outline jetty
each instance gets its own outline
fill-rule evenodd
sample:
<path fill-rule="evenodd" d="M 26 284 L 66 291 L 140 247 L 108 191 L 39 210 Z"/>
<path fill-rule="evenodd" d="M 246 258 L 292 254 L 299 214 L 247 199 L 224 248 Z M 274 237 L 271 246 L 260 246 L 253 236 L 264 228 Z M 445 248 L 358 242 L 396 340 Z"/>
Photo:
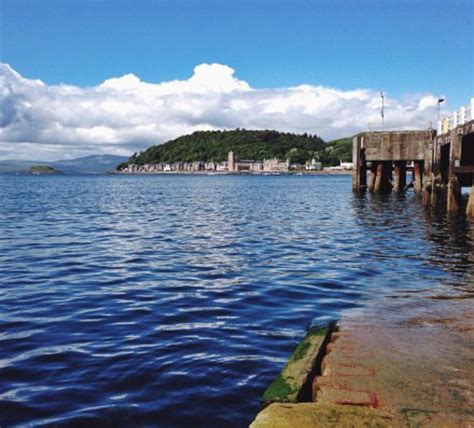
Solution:
<path fill-rule="evenodd" d="M 358 192 L 365 191 L 376 193 L 391 192 L 403 192 L 412 187 L 426 205 L 444 206 L 450 214 L 465 211 L 466 215 L 474 217 L 474 98 L 470 98 L 470 104 L 462 107 L 451 116 L 439 120 L 437 129 L 398 131 L 389 131 L 363 132 L 353 137 L 353 167 L 352 184 L 353 190 Z M 462 187 L 470 187 L 470 195 L 466 203 L 462 197 Z M 407 171 L 413 172 L 411 181 L 407 182 Z"/>
<path fill-rule="evenodd" d="M 261 409 L 249 428 L 326 428 L 330 427 L 445 428 L 468 428 L 474 426 L 473 396 L 474 374 L 470 367 L 474 342 L 473 315 L 468 303 L 452 301 L 440 306 L 438 302 L 433 301 L 410 315 L 400 310 L 400 302 L 390 302 L 386 312 L 381 312 L 378 306 L 344 316 L 337 324 L 309 331 L 290 357 L 287 364 L 265 391 L 261 399 Z"/>

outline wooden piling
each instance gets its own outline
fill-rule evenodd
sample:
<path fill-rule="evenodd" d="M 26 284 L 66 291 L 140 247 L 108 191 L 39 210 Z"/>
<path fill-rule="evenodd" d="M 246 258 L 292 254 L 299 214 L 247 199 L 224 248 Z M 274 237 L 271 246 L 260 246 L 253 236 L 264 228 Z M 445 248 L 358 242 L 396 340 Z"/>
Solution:
<path fill-rule="evenodd" d="M 407 182 L 406 175 L 406 162 L 404 161 L 400 161 L 400 189 L 403 191 L 405 189 L 406 185 L 406 180 Z"/>
<path fill-rule="evenodd" d="M 470 197 L 469 195 L 468 203 L 466 209 L 466 216 L 474 218 L 474 179 L 473 182 L 471 186 Z"/>
<path fill-rule="evenodd" d="M 382 184 L 382 188 L 381 190 L 385 192 L 390 192 L 392 189 L 392 162 L 388 161 L 384 161 L 383 164 Z"/>
<path fill-rule="evenodd" d="M 447 211 L 452 214 L 459 212 L 460 207 L 461 195 L 461 187 L 459 181 L 455 175 L 453 175 L 448 184 L 447 201 Z"/>
<path fill-rule="evenodd" d="M 395 162 L 394 166 L 393 177 L 393 191 L 398 193 L 399 191 L 400 193 L 400 169 L 399 162 Z"/>
<path fill-rule="evenodd" d="M 391 162 L 383 161 L 381 162 L 377 162 L 376 173 L 374 188 L 374 192 L 389 192 L 392 186 L 391 183 Z"/>
<path fill-rule="evenodd" d="M 447 209 L 448 213 L 458 213 L 461 205 L 461 187 L 459 181 L 454 172 L 455 167 L 459 164 L 461 156 L 461 149 L 462 135 L 459 134 L 457 129 L 455 129 L 450 132 L 450 142 L 449 165 L 448 177 L 447 194 Z"/>
<path fill-rule="evenodd" d="M 383 164 L 382 162 L 381 162 L 377 162 L 376 168 L 376 172 L 374 188 L 374 192 L 380 192 L 382 187 Z"/>
<path fill-rule="evenodd" d="M 367 187 L 367 169 L 365 160 L 363 152 L 361 154 L 361 164 L 359 168 L 359 190 L 361 191 L 365 191 Z"/>
<path fill-rule="evenodd" d="M 421 193 L 422 191 L 422 187 L 423 183 L 422 178 L 422 172 L 423 170 L 421 165 L 421 161 L 414 161 L 414 168 L 413 172 L 414 184 L 414 189 L 415 193 Z"/>
<path fill-rule="evenodd" d="M 373 161 L 371 164 L 370 170 L 370 174 L 368 180 L 368 190 L 369 192 L 373 192 L 374 190 L 375 182 L 377 171 L 377 162 Z"/>
<path fill-rule="evenodd" d="M 354 191 L 358 191 L 365 190 L 367 186 L 366 169 L 366 164 L 365 155 L 363 147 L 363 136 L 355 136 L 353 139 L 353 165 L 352 182 L 352 186 Z"/>
<path fill-rule="evenodd" d="M 393 180 L 393 190 L 396 192 L 400 192 L 404 191 L 406 184 L 406 163 L 402 161 L 397 161 L 394 163 Z"/>
<path fill-rule="evenodd" d="M 471 188 L 465 212 L 467 217 L 469 217 L 474 218 L 474 174 L 472 174 L 471 177 Z"/>
<path fill-rule="evenodd" d="M 441 175 L 435 175 L 433 172 L 431 175 L 431 189 L 430 202 L 432 206 L 436 206 L 438 203 L 438 194 L 440 190 L 441 179 Z"/>
<path fill-rule="evenodd" d="M 429 205 L 431 202 L 431 197 L 432 193 L 434 190 L 433 186 L 434 176 L 433 174 L 427 175 L 425 173 L 425 179 L 423 184 L 422 203 L 425 205 Z"/>

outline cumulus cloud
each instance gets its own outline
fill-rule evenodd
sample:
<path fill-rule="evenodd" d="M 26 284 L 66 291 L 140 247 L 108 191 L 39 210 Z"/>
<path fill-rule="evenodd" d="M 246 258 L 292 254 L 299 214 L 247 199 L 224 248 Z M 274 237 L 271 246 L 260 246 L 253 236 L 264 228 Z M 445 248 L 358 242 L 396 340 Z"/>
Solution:
<path fill-rule="evenodd" d="M 15 158 L 47 160 L 70 158 L 94 153 L 129 154 L 193 131 L 204 130 L 243 128 L 250 129 L 273 129 L 292 132 L 316 134 L 325 139 L 347 136 L 365 130 L 370 126 L 375 130 L 380 122 L 380 92 L 370 89 L 360 89 L 345 91 L 327 87 L 303 84 L 298 86 L 270 89 L 257 89 L 235 76 L 232 67 L 220 64 L 202 64 L 195 67 L 193 75 L 189 79 L 152 83 L 145 82 L 133 74 L 108 79 L 99 85 L 85 88 L 69 85 L 48 85 L 41 81 L 25 78 L 7 64 L 0 64 L 0 159 Z M 386 97 L 385 126 L 392 129 L 427 128 L 436 115 L 437 98 L 430 94 L 418 94 L 402 100 Z"/>

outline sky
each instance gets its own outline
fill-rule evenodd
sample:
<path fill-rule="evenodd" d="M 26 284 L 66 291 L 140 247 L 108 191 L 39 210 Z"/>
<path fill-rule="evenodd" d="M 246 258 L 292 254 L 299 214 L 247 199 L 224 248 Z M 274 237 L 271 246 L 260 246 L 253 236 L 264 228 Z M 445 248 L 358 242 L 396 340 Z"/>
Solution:
<path fill-rule="evenodd" d="M 327 140 L 381 127 L 381 90 L 385 95 L 385 128 L 396 129 L 426 128 L 437 120 L 437 101 L 440 96 L 446 98 L 441 111 L 446 115 L 467 103 L 474 94 L 474 0 L 327 0 L 323 1 L 283 0 L 199 0 L 194 1 L 106 0 L 0 0 L 0 159 L 56 160 L 101 153 L 126 155 L 196 130 L 209 129 L 267 129 L 316 134 Z"/>

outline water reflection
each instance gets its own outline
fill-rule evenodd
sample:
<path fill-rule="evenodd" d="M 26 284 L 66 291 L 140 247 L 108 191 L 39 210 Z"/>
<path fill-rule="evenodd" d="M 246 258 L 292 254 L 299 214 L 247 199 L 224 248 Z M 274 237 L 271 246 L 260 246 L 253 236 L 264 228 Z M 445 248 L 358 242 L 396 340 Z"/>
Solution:
<path fill-rule="evenodd" d="M 459 298 L 472 297 L 474 292 L 474 263 L 474 222 L 461 215 L 449 216 L 441 209 L 422 206 L 420 198 L 411 193 L 400 195 L 385 195 L 353 194 L 352 204 L 356 222 L 361 228 L 366 244 L 366 254 L 368 258 L 389 258 L 394 264 L 386 266 L 389 271 L 394 269 L 394 265 L 410 263 L 416 265 L 412 273 L 418 277 L 410 278 L 404 283 L 414 285 L 417 279 L 422 283 L 427 281 L 434 283 L 424 290 L 426 294 L 432 294 L 432 298 Z M 420 288 L 415 285 L 414 290 L 419 292 Z M 413 245 L 421 240 L 424 244 Z M 403 282 L 402 276 L 399 282 Z"/>

